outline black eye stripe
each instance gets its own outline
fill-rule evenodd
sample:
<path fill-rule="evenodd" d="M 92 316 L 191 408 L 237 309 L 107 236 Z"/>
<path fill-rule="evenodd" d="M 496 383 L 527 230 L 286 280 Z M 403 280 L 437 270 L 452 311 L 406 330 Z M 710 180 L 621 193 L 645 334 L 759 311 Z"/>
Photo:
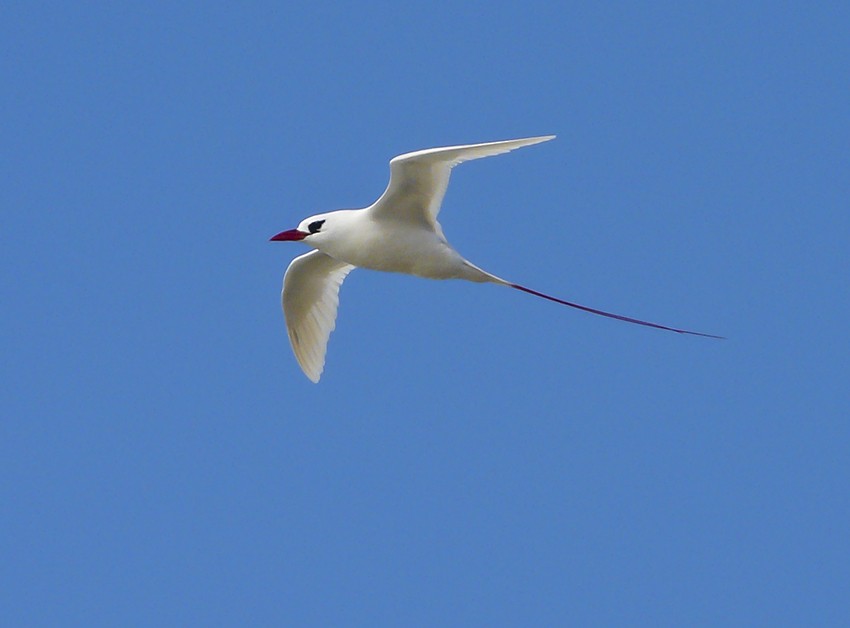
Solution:
<path fill-rule="evenodd" d="M 308 229 L 311 234 L 317 233 L 321 228 L 325 221 L 326 220 L 321 220 L 312 222 L 308 225 Z"/>

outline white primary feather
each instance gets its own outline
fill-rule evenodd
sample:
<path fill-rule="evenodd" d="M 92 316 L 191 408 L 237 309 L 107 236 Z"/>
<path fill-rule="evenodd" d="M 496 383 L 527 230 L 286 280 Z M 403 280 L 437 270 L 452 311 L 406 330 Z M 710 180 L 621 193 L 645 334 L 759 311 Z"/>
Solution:
<path fill-rule="evenodd" d="M 452 167 L 465 161 L 502 154 L 518 148 L 552 140 L 554 135 L 520 139 L 426 149 L 403 154 L 393 158 L 390 162 L 391 177 L 388 186 L 383 194 L 368 210 L 375 219 L 404 221 L 410 224 L 421 224 L 435 230 L 442 235 L 442 231 L 436 220 L 448 185 Z"/>
<path fill-rule="evenodd" d="M 354 266 L 334 259 L 315 249 L 294 259 L 285 273 L 281 298 L 291 345 L 301 368 L 310 380 L 317 384 L 323 370 L 328 339 L 335 326 L 338 304 L 338 295 L 341 284 Z"/>

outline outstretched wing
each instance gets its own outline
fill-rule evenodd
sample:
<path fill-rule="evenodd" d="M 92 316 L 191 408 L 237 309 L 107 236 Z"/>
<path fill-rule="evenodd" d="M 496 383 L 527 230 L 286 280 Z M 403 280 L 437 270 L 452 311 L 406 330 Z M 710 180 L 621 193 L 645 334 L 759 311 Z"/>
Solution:
<path fill-rule="evenodd" d="M 334 259 L 315 249 L 294 259 L 289 266 L 283 279 L 282 302 L 289 337 L 296 359 L 307 377 L 315 383 L 319 381 L 324 365 L 328 339 L 335 326 L 340 285 L 354 266 Z"/>
<path fill-rule="evenodd" d="M 390 181 L 384 193 L 369 210 L 376 219 L 395 220 L 421 224 L 427 227 L 439 230 L 436 219 L 449 181 L 451 169 L 456 165 L 465 161 L 501 154 L 522 147 L 554 139 L 554 135 L 529 138 L 428 149 L 403 154 L 390 160 Z"/>

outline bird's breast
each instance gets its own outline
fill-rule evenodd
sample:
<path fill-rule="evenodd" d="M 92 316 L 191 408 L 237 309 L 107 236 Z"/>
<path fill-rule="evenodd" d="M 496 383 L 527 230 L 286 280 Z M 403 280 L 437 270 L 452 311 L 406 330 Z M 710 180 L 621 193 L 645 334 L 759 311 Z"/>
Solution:
<path fill-rule="evenodd" d="M 428 278 L 441 279 L 458 278 L 463 277 L 463 258 L 434 232 L 413 228 L 375 229 L 369 232 L 355 234 L 351 237 L 323 246 L 322 250 L 330 256 L 362 268 L 390 272 L 409 274 Z"/>

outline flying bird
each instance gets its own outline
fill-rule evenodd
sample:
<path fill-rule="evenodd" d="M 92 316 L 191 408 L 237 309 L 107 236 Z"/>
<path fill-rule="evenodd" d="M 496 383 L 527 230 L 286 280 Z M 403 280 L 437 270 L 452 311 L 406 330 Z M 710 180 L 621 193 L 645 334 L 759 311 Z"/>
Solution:
<path fill-rule="evenodd" d="M 460 279 L 480 283 L 493 283 L 510 287 L 561 304 L 605 317 L 678 333 L 715 338 L 719 336 L 680 329 L 607 312 L 560 299 L 503 279 L 485 271 L 464 258 L 449 244 L 437 219 L 453 167 L 465 161 L 496 155 L 554 139 L 554 135 L 427 149 L 399 155 L 390 161 L 390 181 L 385 191 L 375 203 L 364 209 L 347 209 L 314 215 L 303 220 L 297 227 L 272 236 L 271 241 L 300 241 L 315 249 L 294 259 L 286 271 L 283 282 L 282 302 L 289 338 L 297 361 L 308 378 L 317 384 L 323 371 L 328 339 L 335 326 L 339 289 L 346 276 L 356 267 L 382 271 L 402 273 L 433 279 Z"/>

